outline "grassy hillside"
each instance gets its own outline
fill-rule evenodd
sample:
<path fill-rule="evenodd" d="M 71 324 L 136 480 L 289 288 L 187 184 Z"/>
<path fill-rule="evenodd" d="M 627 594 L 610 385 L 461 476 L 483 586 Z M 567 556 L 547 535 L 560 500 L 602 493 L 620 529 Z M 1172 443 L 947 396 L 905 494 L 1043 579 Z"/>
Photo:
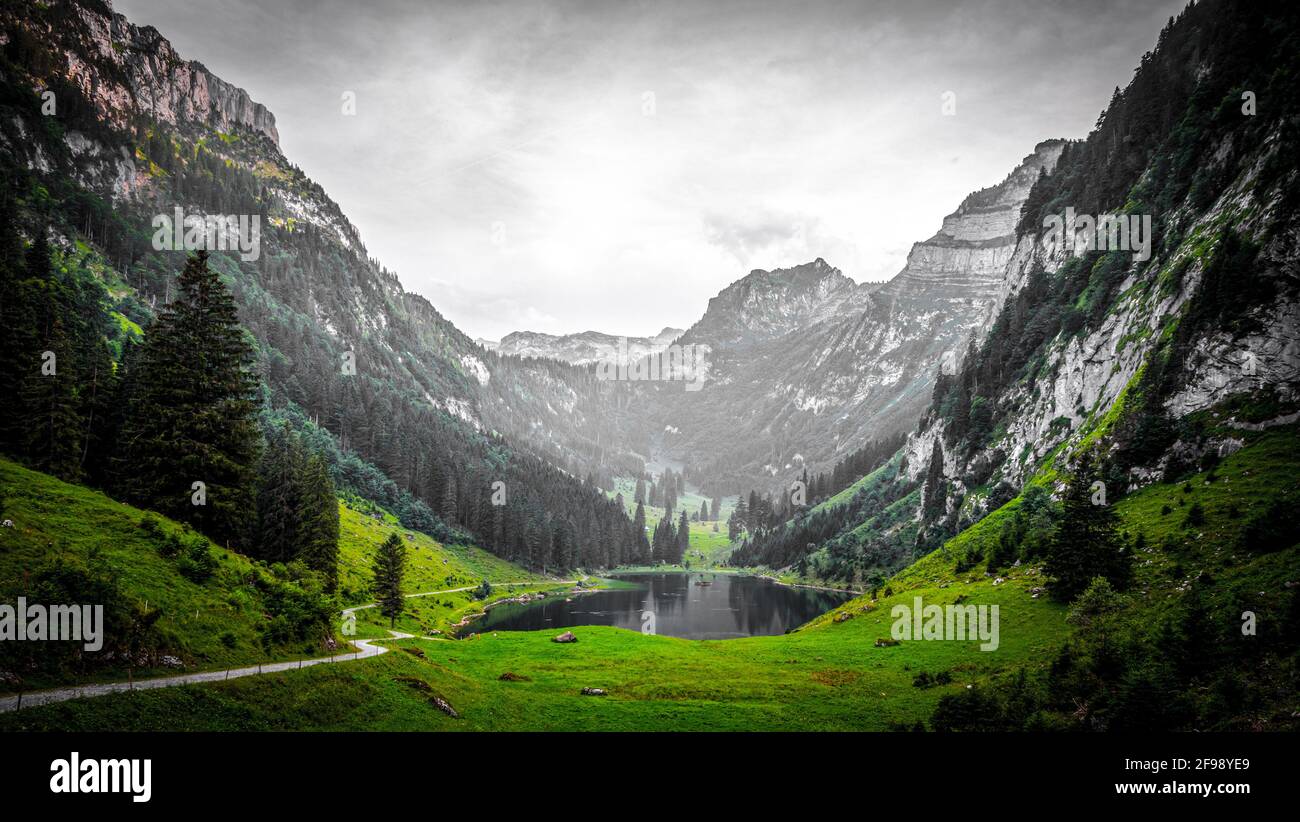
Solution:
<path fill-rule="evenodd" d="M 391 533 L 398 533 L 407 545 L 407 572 L 403 589 L 409 594 L 448 591 L 431 597 L 407 597 L 407 612 L 392 626 L 403 632 L 424 635 L 447 631 L 468 614 L 480 613 L 486 603 L 527 592 L 568 588 L 557 583 L 558 578 L 530 572 L 474 546 L 444 545 L 423 533 L 406 529 L 391 514 L 363 502 L 343 501 L 340 510 L 340 597 L 344 607 L 371 603 L 372 560 L 379 547 Z M 357 636 L 363 638 L 388 636 L 390 621 L 373 608 L 357 611 Z M 485 579 L 494 589 L 486 601 L 476 598 L 474 590 L 454 590 L 462 588 L 476 589 Z"/>
<path fill-rule="evenodd" d="M 875 639 L 890 635 L 889 600 L 864 613 L 862 600 L 849 607 L 856 616 L 839 624 L 826 619 L 793 635 L 720 641 L 691 641 L 602 627 L 573 628 L 580 641 L 565 646 L 549 641 L 555 632 L 502 632 L 465 640 L 398 640 L 391 644 L 402 650 L 371 660 L 195 688 L 173 689 L 55 705 L 0 718 L 0 729 L 176 728 L 203 729 L 612 730 L 880 730 L 928 716 L 942 693 L 950 692 L 1008 662 L 1027 663 L 1048 653 L 1060 636 L 1052 626 L 1063 626 L 1060 607 L 1030 599 L 1020 590 L 1027 606 L 1003 622 L 1003 643 L 998 652 L 983 653 L 970 643 L 936 642 L 876 648 Z M 917 688 L 912 683 L 920 672 L 953 671 L 954 683 L 940 688 Z M 1006 593 L 982 582 L 966 593 L 977 603 Z M 429 703 L 430 694 L 442 695 L 463 717 L 452 720 Z M 608 697 L 581 696 L 584 686 L 608 689 Z M 935 590 L 935 602 L 950 601 L 957 592 Z M 528 678 L 522 681 L 501 681 L 506 672 Z"/>
<path fill-rule="evenodd" d="M 408 566 L 405 586 L 409 592 L 429 591 L 475 584 L 485 579 L 492 583 L 545 579 L 474 546 L 444 545 L 424 533 L 404 528 L 391 513 L 368 506 L 361 510 L 345 500 L 340 505 L 339 586 L 341 598 L 346 606 L 371 601 L 372 563 L 379 546 L 395 531 L 406 541 Z"/>
<path fill-rule="evenodd" d="M 1256 554 L 1241 545 L 1240 536 L 1247 523 L 1263 514 L 1277 499 L 1295 498 L 1291 482 L 1300 459 L 1300 429 L 1290 426 L 1265 432 L 1237 431 L 1246 445 L 1208 471 L 1201 472 L 1177 483 L 1156 483 L 1127 496 L 1116 503 L 1125 532 L 1146 544 L 1138 550 L 1135 571 L 1136 587 L 1148 592 L 1143 597 L 1154 602 L 1185 588 L 1192 578 L 1206 572 L 1226 579 L 1249 579 L 1248 588 L 1262 582 L 1273 587 L 1300 574 L 1300 560 L 1295 549 Z M 1023 498 L 1023 494 L 995 511 L 895 577 L 891 584 L 896 588 L 952 578 L 955 565 L 970 566 L 972 574 L 987 570 L 987 559 L 1001 531 L 1010 522 Z M 1194 525 L 1189 514 L 1198 503 L 1205 521 Z M 1036 482 L 1051 482 L 1050 478 L 1040 477 Z"/>
<path fill-rule="evenodd" d="M 1019 668 L 1042 675 L 1073 631 L 1063 607 L 1042 594 L 1042 569 L 1032 561 L 992 576 L 969 556 L 991 540 L 1017 508 L 1016 500 L 890 580 L 875 600 L 860 596 L 789 635 L 720 641 L 690 641 L 602 627 L 573 628 L 580 642 L 562 646 L 549 641 L 554 632 L 500 632 L 466 640 L 394 640 L 395 653 L 356 663 L 229 682 L 66 703 L 0 717 L 0 728 L 153 729 L 180 727 L 199 729 L 279 729 L 570 730 L 593 729 L 718 730 L 880 730 L 928 722 L 940 698 L 1001 681 Z M 1258 553 L 1237 551 L 1238 533 L 1287 485 L 1300 458 L 1300 437 L 1289 429 L 1246 434 L 1247 447 L 1185 483 L 1148 486 L 1117 503 L 1126 531 L 1145 534 L 1133 588 L 1141 618 L 1153 620 L 1170 609 L 1194 575 L 1214 574 L 1218 598 L 1254 596 L 1260 613 L 1275 612 L 1300 569 L 1300 546 Z M 981 652 L 975 642 L 914 641 L 879 648 L 875 640 L 890 637 L 892 606 L 911 603 L 919 595 L 928 604 L 998 604 L 1000 641 L 997 651 Z M 442 695 L 462 716 L 453 720 L 430 703 L 431 694 Z M 1199 501 L 1204 524 L 1188 526 L 1187 513 Z M 581 696 L 584 686 L 608 689 L 608 697 Z M 927 686 L 922 675 L 941 676 L 945 683 Z M 507 671 L 527 679 L 501 681 Z"/>
<path fill-rule="evenodd" d="M 213 669 L 264 661 L 320 655 L 328 629 L 324 622 L 311 629 L 312 608 L 320 603 L 310 590 L 283 571 L 278 575 L 259 563 L 214 544 L 178 523 L 148 514 L 157 525 L 155 530 L 140 525 L 147 512 L 115 501 L 98 492 L 63 482 L 0 458 L 0 492 L 4 499 L 3 517 L 14 522 L 13 528 L 0 528 L 0 600 L 12 603 L 19 596 L 33 597 L 32 586 L 44 579 L 69 578 L 69 568 L 113 580 L 127 607 L 144 620 L 153 619 L 154 639 L 146 644 L 134 672 L 137 677 L 186 669 Z M 72 680 L 125 678 L 128 665 L 121 659 L 92 665 L 92 660 L 79 660 L 75 670 L 51 671 L 27 677 L 26 687 L 33 688 Z M 202 545 L 216 561 L 212 576 L 201 584 L 183 575 L 180 557 L 166 558 L 164 547 L 172 535 L 189 544 Z M 169 666 L 160 661 L 164 655 L 178 658 Z M 288 620 L 293 630 L 282 630 Z"/>
<path fill-rule="evenodd" d="M 266 661 L 318 656 L 327 652 L 326 636 L 341 642 L 339 609 L 370 602 L 371 558 L 390 533 L 400 533 L 409 547 L 405 591 L 413 593 L 475 587 L 485 580 L 493 584 L 526 583 L 497 589 L 483 602 L 471 590 L 408 600 L 408 612 L 396 626 L 408 632 L 423 634 L 445 629 L 493 600 L 529 591 L 555 589 L 557 580 L 528 572 L 475 546 L 445 546 L 425 534 L 404 529 L 391 514 L 362 500 L 340 503 L 340 589 L 337 597 L 325 596 L 295 569 L 266 565 L 215 544 L 181 524 L 113 500 L 99 492 L 60 481 L 7 460 L 0 460 L 0 494 L 3 498 L 3 518 L 13 520 L 15 527 L 0 529 L 0 601 L 13 602 L 21 595 L 34 602 L 32 587 L 46 577 L 62 578 L 69 567 L 112 581 L 120 593 L 124 608 L 152 621 L 153 633 L 136 665 L 89 656 L 61 669 L 25 673 L 23 688 L 30 689 L 65 683 L 154 676 L 185 670 L 219 669 Z M 182 545 L 202 545 L 216 561 L 210 577 L 200 582 L 185 576 L 187 548 L 175 556 L 167 556 L 174 539 Z M 374 609 L 358 611 L 357 637 L 387 636 L 388 622 Z"/>

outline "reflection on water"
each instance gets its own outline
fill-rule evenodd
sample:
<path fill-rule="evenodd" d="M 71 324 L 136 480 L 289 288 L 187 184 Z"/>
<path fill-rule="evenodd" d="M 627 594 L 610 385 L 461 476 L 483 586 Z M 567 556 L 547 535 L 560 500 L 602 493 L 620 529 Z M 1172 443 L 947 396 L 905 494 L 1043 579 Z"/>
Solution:
<path fill-rule="evenodd" d="M 527 604 L 510 603 L 491 608 L 486 616 L 469 624 L 467 631 L 510 630 L 535 630 L 585 625 L 606 625 L 641 631 L 644 622 L 652 622 L 656 634 L 693 639 L 722 639 L 748 636 L 781 634 L 804 623 L 851 598 L 851 594 L 783 586 L 761 578 L 699 572 L 626 575 L 618 579 L 635 584 L 637 589 L 614 589 L 573 596 L 569 602 L 562 595 Z"/>

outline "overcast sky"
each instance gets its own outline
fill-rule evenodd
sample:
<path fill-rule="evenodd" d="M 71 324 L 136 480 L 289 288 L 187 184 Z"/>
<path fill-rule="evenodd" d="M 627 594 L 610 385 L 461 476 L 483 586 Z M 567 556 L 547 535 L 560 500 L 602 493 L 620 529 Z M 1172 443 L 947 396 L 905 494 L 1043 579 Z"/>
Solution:
<path fill-rule="evenodd" d="M 754 268 L 782 267 L 822 257 L 858 281 L 888 279 L 901 268 L 912 243 L 930 237 L 967 192 L 997 183 L 1043 138 L 1084 136 L 1184 0 L 1085 2 L 707 2 L 308 2 L 304 0 L 116 0 L 113 6 L 135 23 L 155 25 L 185 55 L 246 90 L 275 114 L 285 155 L 321 184 L 359 228 L 369 251 L 470 335 L 496 339 L 513 330 L 651 335 L 666 325 L 689 326 L 716 292 Z M 942 94 L 955 93 L 956 116 L 942 114 Z M 342 96 L 354 91 L 356 116 L 343 115 Z"/>

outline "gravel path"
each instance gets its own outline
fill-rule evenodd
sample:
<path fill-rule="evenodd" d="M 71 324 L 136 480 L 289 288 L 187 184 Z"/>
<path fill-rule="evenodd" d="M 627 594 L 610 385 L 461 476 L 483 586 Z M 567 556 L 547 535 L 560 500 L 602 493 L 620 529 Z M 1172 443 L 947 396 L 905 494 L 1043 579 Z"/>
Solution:
<path fill-rule="evenodd" d="M 371 643 L 393 639 L 410 638 L 414 635 L 390 630 L 391 636 L 383 639 L 353 639 L 349 641 L 360 650 L 354 652 L 286 662 L 266 663 L 234 669 L 194 673 L 132 681 L 79 685 L 0 697 L 0 713 L 18 709 L 20 704 L 24 708 L 81 698 L 95 697 L 115 693 L 220 681 L 244 677 L 299 669 L 321 664 L 330 664 L 374 657 L 389 652 L 389 648 Z M 406 599 L 473 590 L 479 586 L 467 586 L 462 588 L 407 594 Z M 376 602 L 344 609 L 342 613 L 346 617 L 357 611 L 376 607 Z M 538 584 L 533 582 L 499 583 L 496 587 L 507 587 Z M 576 581 L 556 580 L 553 584 L 572 584 Z"/>

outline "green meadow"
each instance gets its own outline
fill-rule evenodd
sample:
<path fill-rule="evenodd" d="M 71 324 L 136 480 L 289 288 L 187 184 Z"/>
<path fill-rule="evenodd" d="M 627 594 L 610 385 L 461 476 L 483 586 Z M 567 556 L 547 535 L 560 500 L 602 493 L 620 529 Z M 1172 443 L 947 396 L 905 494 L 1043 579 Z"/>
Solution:
<path fill-rule="evenodd" d="M 392 652 L 376 658 L 232 681 L 73 701 L 0 716 L 0 729 L 621 730 L 886 730 L 926 722 L 941 696 L 998 680 L 1020 669 L 1043 670 L 1070 635 L 1065 608 L 1042 593 L 1042 569 L 1031 562 L 990 576 L 983 564 L 960 564 L 973 551 L 983 551 L 1018 504 L 1015 500 L 889 581 L 876 598 L 861 596 L 786 635 L 717 641 L 690 641 L 598 626 L 572 628 L 577 643 L 552 643 L 556 631 L 491 633 L 460 640 L 437 637 L 386 640 Z M 1241 522 L 1292 489 L 1293 466 L 1300 460 L 1300 438 L 1288 429 L 1247 436 L 1247 447 L 1184 483 L 1151 485 L 1117 503 L 1125 531 L 1143 534 L 1132 590 L 1139 608 L 1155 617 L 1180 595 L 1192 574 L 1211 573 L 1221 580 L 1217 595 L 1279 598 L 1300 564 L 1300 547 L 1251 555 L 1236 548 Z M 1000 643 L 995 651 L 980 651 L 978 641 L 906 641 L 890 645 L 894 605 L 911 605 L 918 595 L 927 604 L 998 605 Z M 129 535 L 135 512 L 75 488 L 63 503 L 89 507 L 84 515 L 67 517 L 91 531 Z M 469 548 L 456 566 L 459 549 L 428 545 L 427 553 L 440 557 L 420 584 L 449 585 L 481 558 Z M 388 524 L 349 522 L 350 552 L 370 550 Z M 151 578 L 132 557 L 142 549 L 124 544 L 115 556 L 142 586 Z M 398 628 L 433 625 L 421 610 Z M 460 716 L 452 719 L 434 704 L 435 695 L 450 704 Z M 582 688 L 603 688 L 607 696 L 584 696 Z M 1205 519 L 1187 516 L 1197 502 Z M 210 593 L 183 589 L 199 601 Z M 6 479 L 22 469 L 6 464 Z M 929 685 L 927 680 L 941 674 L 943 684 Z"/>

